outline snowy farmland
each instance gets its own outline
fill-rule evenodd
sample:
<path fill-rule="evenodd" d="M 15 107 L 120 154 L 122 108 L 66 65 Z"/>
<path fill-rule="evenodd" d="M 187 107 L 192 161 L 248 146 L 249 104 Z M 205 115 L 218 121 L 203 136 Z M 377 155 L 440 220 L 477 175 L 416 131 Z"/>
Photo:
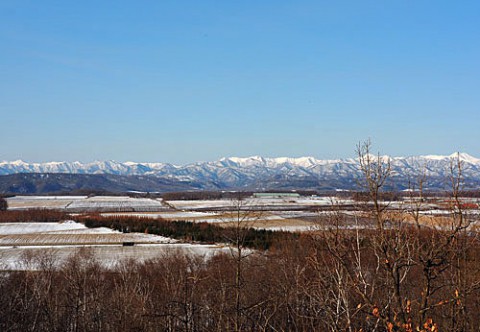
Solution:
<path fill-rule="evenodd" d="M 125 212 L 152 212 L 168 210 L 168 207 L 166 207 L 158 200 L 143 198 L 117 197 L 110 197 L 97 196 L 82 200 L 75 200 L 64 209 L 68 212 L 102 212 L 106 211 Z"/>
<path fill-rule="evenodd" d="M 130 216 L 148 218 L 161 218 L 172 221 L 185 221 L 197 223 L 203 222 L 208 223 L 212 223 L 224 227 L 230 227 L 236 223 L 239 219 L 244 221 L 241 223 L 245 226 L 261 229 L 289 231 L 304 231 L 311 230 L 313 224 L 295 217 L 296 216 L 319 216 L 313 212 L 301 214 L 299 213 L 290 215 L 284 212 L 280 213 L 264 212 L 262 211 L 254 213 L 242 214 L 239 216 L 234 213 L 228 212 L 215 213 L 211 212 L 181 211 L 174 211 L 163 213 L 102 213 L 103 216 Z"/>
<path fill-rule="evenodd" d="M 133 198 L 126 196 L 95 196 L 91 197 L 83 196 L 17 196 L 7 199 L 9 209 L 16 210 L 36 208 L 55 209 L 63 210 L 67 212 L 75 213 L 92 212 L 150 212 L 167 211 L 171 209 L 162 203 L 162 199 L 137 198 Z"/>
<path fill-rule="evenodd" d="M 208 257 L 214 254 L 228 249 L 220 245 L 207 245 L 182 243 L 173 239 L 155 235 L 139 233 L 123 233 L 103 227 L 97 228 L 87 228 L 82 224 L 71 221 L 55 223 L 0 223 L 0 269 L 18 269 L 35 268 L 36 263 L 26 262 L 26 257 L 43 256 L 47 255 L 58 265 L 65 261 L 68 257 L 81 249 L 87 248 L 104 266 L 111 266 L 127 259 L 142 261 L 155 258 L 161 255 L 178 252 Z"/>
<path fill-rule="evenodd" d="M 264 210 L 298 210 L 310 208 L 328 208 L 335 205 L 346 206 L 355 204 L 353 200 L 341 199 L 333 197 L 284 197 L 280 198 L 270 197 L 264 198 L 248 198 L 243 200 L 242 203 L 243 208 L 247 209 Z M 201 211 L 206 210 L 222 210 L 235 209 L 235 201 L 227 199 L 221 199 L 219 200 L 174 200 L 168 201 L 168 204 L 179 210 Z"/>
<path fill-rule="evenodd" d="M 103 227 L 97 228 L 87 228 L 83 224 L 72 221 L 66 221 L 55 223 L 0 223 L 0 246 L 44 246 L 48 245 L 52 246 L 65 245 L 89 245 L 112 244 L 120 245 L 127 242 L 148 244 L 171 243 L 177 242 L 175 240 L 159 236 L 139 233 L 123 233 Z"/>
<path fill-rule="evenodd" d="M 177 253 L 191 255 L 198 255 L 207 259 L 216 254 L 229 251 L 227 247 L 212 245 L 191 244 L 179 243 L 178 244 L 144 245 L 140 244 L 132 247 L 127 247 L 119 245 L 89 246 L 52 246 L 8 247 L 0 247 L 0 270 L 33 270 L 39 268 L 46 257 L 52 261 L 55 266 L 60 266 L 71 256 L 76 254 L 81 251 L 86 251 L 90 254 L 105 267 L 113 267 L 116 265 L 129 260 L 133 260 L 137 262 L 143 262 L 147 260 L 160 258 L 166 255 L 172 255 Z"/>
<path fill-rule="evenodd" d="M 162 218 L 166 220 L 215 223 L 223 227 L 228 227 L 236 222 L 238 216 L 234 214 L 238 201 L 227 199 L 205 200 L 173 200 L 165 202 L 161 199 L 133 198 L 125 196 L 96 196 L 92 197 L 82 196 L 16 196 L 8 199 L 9 209 L 14 210 L 32 208 L 42 208 L 63 210 L 68 213 L 85 213 L 98 212 L 105 216 L 129 216 L 151 218 Z M 241 205 L 245 211 L 258 211 L 259 215 L 253 217 L 254 222 L 249 224 L 253 227 L 265 229 L 298 231 L 309 230 L 312 222 L 306 222 L 307 219 L 313 219 L 327 212 L 333 204 L 339 204 L 345 206 L 354 204 L 351 200 L 340 199 L 332 197 L 263 197 L 261 198 L 249 198 L 242 200 Z"/>
<path fill-rule="evenodd" d="M 241 201 L 241 209 L 238 211 L 238 201 L 226 199 L 212 200 L 174 200 L 165 202 L 160 199 L 140 198 L 133 198 L 125 196 L 18 196 L 8 198 L 9 210 L 21 210 L 34 208 L 54 209 L 73 214 L 97 212 L 104 216 L 128 216 L 150 218 L 160 218 L 171 221 L 181 220 L 196 223 L 207 222 L 222 227 L 231 227 L 240 219 L 244 220 L 242 226 L 275 231 L 303 232 L 328 230 L 332 228 L 332 213 L 342 214 L 341 222 L 334 226 L 340 229 L 374 228 L 375 224 L 350 200 L 325 197 L 249 198 Z M 112 266 L 126 259 L 142 261 L 177 252 L 198 255 L 205 257 L 230 250 L 226 246 L 183 243 L 173 239 L 145 233 L 122 233 L 105 227 L 89 228 L 82 224 L 74 221 L 56 222 L 0 223 L 0 269 L 29 269 L 39 265 L 30 258 L 47 256 L 59 265 L 79 250 L 87 248 L 104 266 Z M 441 222 L 448 224 L 451 210 L 442 210 L 443 204 L 428 204 L 422 212 L 422 224 L 434 227 L 442 226 Z M 407 210 L 413 203 L 405 201 L 390 205 L 392 210 L 388 217 L 392 221 L 410 222 Z M 468 217 L 478 216 L 478 208 L 466 211 Z"/>
<path fill-rule="evenodd" d="M 237 217 L 233 213 L 235 201 L 228 199 L 218 200 L 164 201 L 160 199 L 134 198 L 123 196 L 96 196 L 92 197 L 82 196 L 17 196 L 8 199 L 9 209 L 16 210 L 35 208 L 57 209 L 69 213 L 85 213 L 98 212 L 105 216 L 130 216 L 152 218 L 161 218 L 174 221 L 183 220 L 183 221 L 215 223 L 227 227 L 236 221 Z M 330 200 L 324 198 L 296 198 L 296 200 L 276 198 L 247 199 L 242 202 L 244 208 L 260 211 L 259 215 L 254 217 L 255 221 L 251 226 L 268 229 L 306 229 L 310 225 L 300 220 L 293 215 L 289 216 L 283 210 L 292 207 L 296 209 L 313 205 L 326 206 Z M 305 212 L 311 216 L 313 212 Z"/>
<path fill-rule="evenodd" d="M 37 208 L 52 209 L 64 209 L 75 201 L 78 200 L 86 200 L 88 196 L 17 196 L 13 197 L 7 198 L 8 205 L 11 210 L 33 209 Z"/>
<path fill-rule="evenodd" d="M 54 209 L 70 213 L 88 213 L 97 212 L 107 216 L 115 215 L 154 218 L 161 218 L 173 221 L 181 220 L 185 221 L 215 223 L 224 226 L 235 222 L 236 218 L 232 213 L 237 209 L 236 200 L 226 199 L 198 200 L 175 200 L 163 201 L 162 199 L 136 198 L 125 196 L 15 196 L 7 199 L 10 210 L 20 210 L 33 208 Z M 256 220 L 263 228 L 274 229 L 285 227 L 284 229 L 305 229 L 305 220 L 313 221 L 319 217 L 327 215 L 334 209 L 340 209 L 343 214 L 353 216 L 361 209 L 355 201 L 336 197 L 300 196 L 302 197 L 267 197 L 247 198 L 241 201 L 242 210 L 260 212 L 262 216 Z M 438 216 L 451 214 L 451 210 L 442 210 L 438 204 L 427 203 L 423 206 L 421 214 Z M 389 208 L 401 210 L 411 208 L 413 203 L 406 201 L 399 201 L 397 202 L 388 202 Z M 468 215 L 479 214 L 478 210 L 468 210 Z"/>

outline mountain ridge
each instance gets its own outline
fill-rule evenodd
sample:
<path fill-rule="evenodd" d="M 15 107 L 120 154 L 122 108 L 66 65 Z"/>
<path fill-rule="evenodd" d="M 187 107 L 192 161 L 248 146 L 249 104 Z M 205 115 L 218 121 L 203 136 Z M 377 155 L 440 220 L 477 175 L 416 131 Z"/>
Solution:
<path fill-rule="evenodd" d="M 357 161 L 358 158 L 319 159 L 312 156 L 294 157 L 264 157 L 256 155 L 247 157 L 223 157 L 217 160 L 211 161 L 200 161 L 179 165 L 166 162 L 138 162 L 132 161 L 120 162 L 113 160 L 99 160 L 88 162 L 72 161 L 74 162 L 60 161 L 38 162 L 26 162 L 20 159 L 13 161 L 0 161 L 0 175 L 19 173 L 16 169 L 38 167 L 42 168 L 49 167 L 56 167 L 60 169 L 61 165 L 69 166 L 72 170 L 79 169 L 85 169 L 86 167 L 116 164 L 131 167 L 141 165 L 150 167 L 152 169 L 160 169 L 166 166 L 177 168 L 187 167 L 193 165 L 232 162 L 240 166 L 247 166 L 260 163 L 267 164 L 292 164 L 300 166 L 306 166 L 316 164 L 327 164 Z M 382 159 L 398 160 L 411 159 L 442 160 L 456 158 L 457 154 L 463 162 L 476 163 L 480 163 L 480 159 L 464 152 L 455 152 L 449 155 L 426 155 L 398 156 L 380 155 Z M 15 170 L 9 173 L 7 167 Z"/>
<path fill-rule="evenodd" d="M 29 163 L 23 161 L 5 162 L 0 162 L 0 175 L 6 175 L 30 173 L 101 175 L 136 176 L 146 176 L 164 179 L 174 183 L 195 183 L 195 188 L 202 189 L 234 189 L 295 188 L 296 186 L 312 188 L 345 189 L 352 189 L 361 177 L 358 165 L 358 158 L 332 159 L 323 160 L 312 157 L 303 157 L 293 158 L 289 157 L 267 158 L 259 156 L 249 157 L 226 157 L 213 161 L 192 163 L 180 166 L 167 163 L 148 163 L 105 161 L 100 161 L 87 163 L 75 162 L 63 162 Z M 463 164 L 462 174 L 468 187 L 476 187 L 480 181 L 480 159 L 465 153 L 455 153 L 450 155 L 433 155 L 398 157 L 380 156 L 383 161 L 390 160 L 391 170 L 392 188 L 405 189 L 410 180 L 421 174 L 425 174 L 429 180 L 432 188 L 443 188 L 449 175 L 452 160 L 459 157 Z"/>

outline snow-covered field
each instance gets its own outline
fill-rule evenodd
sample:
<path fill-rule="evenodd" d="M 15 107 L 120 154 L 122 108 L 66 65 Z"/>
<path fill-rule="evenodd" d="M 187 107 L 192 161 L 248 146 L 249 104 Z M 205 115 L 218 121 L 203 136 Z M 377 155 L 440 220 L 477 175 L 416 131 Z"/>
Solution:
<path fill-rule="evenodd" d="M 326 207 L 336 205 L 345 205 L 354 204 L 353 200 L 339 199 L 335 197 L 295 197 L 273 198 L 268 197 L 264 198 L 261 198 L 248 198 L 243 200 L 242 204 L 244 208 L 258 208 L 276 206 L 288 207 L 289 206 L 295 207 L 302 206 L 309 207 L 313 206 Z M 235 200 L 222 199 L 220 200 L 176 200 L 168 201 L 168 203 L 177 209 L 182 210 L 211 209 L 213 210 L 217 208 L 228 208 L 235 207 Z"/>
<path fill-rule="evenodd" d="M 232 200 L 180 200 L 176 201 L 167 201 L 170 205 L 179 210 L 192 210 L 206 208 L 211 208 L 211 209 L 227 207 L 232 207 L 233 205 Z"/>
<path fill-rule="evenodd" d="M 88 248 L 100 262 L 106 266 L 110 266 L 126 259 L 141 261 L 157 257 L 163 254 L 178 252 L 208 257 L 218 252 L 229 250 L 223 246 L 180 243 L 173 239 L 150 234 L 136 233 L 122 233 L 105 227 L 95 228 L 87 228 L 82 224 L 70 221 L 55 223 L 0 223 L 0 269 L 34 269 L 39 263 L 26 262 L 26 257 L 38 257 L 50 256 L 57 266 L 81 248 Z M 124 246 L 123 243 L 134 243 L 134 246 Z"/>
<path fill-rule="evenodd" d="M 112 267 L 125 261 L 130 260 L 141 262 L 151 259 L 159 258 L 167 255 L 179 253 L 190 255 L 198 255 L 207 259 L 216 254 L 230 251 L 227 247 L 212 245 L 191 244 L 178 243 L 174 244 L 141 244 L 130 247 L 118 245 L 72 246 L 36 246 L 14 247 L 4 247 L 0 246 L 0 270 L 29 270 L 39 268 L 41 262 L 46 257 L 53 261 L 54 266 L 59 266 L 71 256 L 79 252 L 79 250 L 88 250 L 104 267 Z"/>
<path fill-rule="evenodd" d="M 217 223 L 231 223 L 238 222 L 239 218 L 235 216 L 218 216 L 220 217 L 212 218 L 197 219 L 198 222 Z M 253 216 L 250 218 L 245 218 L 246 221 L 256 222 L 259 221 L 280 220 L 281 220 L 285 219 L 281 217 L 276 215 L 265 215 L 263 216 L 261 215 L 257 217 Z M 243 216 L 240 216 L 240 221 L 241 220 L 243 220 Z"/>
<path fill-rule="evenodd" d="M 418 213 L 425 215 L 439 215 L 448 216 L 453 214 L 453 211 L 451 210 L 447 210 L 436 209 L 432 210 L 421 211 Z M 465 209 L 461 211 L 465 215 L 478 215 L 480 214 L 480 210 L 478 209 Z"/>
<path fill-rule="evenodd" d="M 131 212 L 140 211 L 145 212 L 152 211 L 152 212 L 169 210 L 168 206 L 163 205 L 161 200 L 144 198 L 133 198 L 126 196 L 96 196 L 92 197 L 82 196 L 17 196 L 6 199 L 10 209 L 14 210 L 23 209 L 35 208 L 58 209 L 62 209 L 68 212 L 105 212 L 109 211 L 118 212 Z"/>
<path fill-rule="evenodd" d="M 97 228 L 87 228 L 82 224 L 71 221 L 55 223 L 0 223 L 0 246 L 29 246 L 60 245 L 87 245 L 110 244 L 121 244 L 125 242 L 144 243 L 172 243 L 177 241 L 172 239 L 149 234 L 137 233 L 122 233 L 105 227 Z"/>
<path fill-rule="evenodd" d="M 315 226 L 295 226 L 289 225 L 291 226 L 287 226 L 267 227 L 254 227 L 257 229 L 264 229 L 272 231 L 294 232 L 306 232 L 316 230 Z"/>
<path fill-rule="evenodd" d="M 87 196 L 16 196 L 14 197 L 7 198 L 8 205 L 10 210 L 29 209 L 35 208 L 56 209 L 65 209 L 68 205 L 73 203 L 74 201 L 87 199 Z"/>
<path fill-rule="evenodd" d="M 140 211 L 153 211 L 151 212 L 166 210 L 168 209 L 158 200 L 143 198 L 96 196 L 83 200 L 78 200 L 74 201 L 66 207 L 66 211 L 79 212 L 94 212 L 113 211 L 124 212 L 133 211 L 131 212 Z"/>
<path fill-rule="evenodd" d="M 23 234 L 42 233 L 57 231 L 84 230 L 89 230 L 83 224 L 77 223 L 73 221 L 65 221 L 60 223 L 54 222 L 49 222 L 41 223 L 37 222 L 25 223 L 0 223 L 0 236 L 5 235 Z"/>
<path fill-rule="evenodd" d="M 215 223 L 223 227 L 229 227 L 238 219 L 232 212 L 236 210 L 237 201 L 229 199 L 209 200 L 177 200 L 164 202 L 160 199 L 136 198 L 125 196 L 17 196 L 8 199 L 9 209 L 42 208 L 54 208 L 63 210 L 70 213 L 99 212 L 106 216 L 131 216 L 151 218 L 161 218 L 174 221 L 179 220 L 199 222 Z M 312 222 L 329 214 L 334 210 L 351 217 L 363 217 L 363 211 L 354 209 L 356 204 L 353 200 L 331 197 L 324 197 L 311 196 L 307 197 L 267 197 L 249 198 L 242 200 L 242 209 L 246 211 L 256 211 L 260 213 L 260 217 L 253 217 L 249 224 L 254 227 L 272 230 L 305 231 L 310 229 Z M 51 232 L 47 223 L 41 226 L 35 225 L 28 226 L 22 225 L 22 231 L 23 237 L 14 241 L 11 237 L 0 240 L 0 244 L 5 243 L 34 243 L 41 242 L 39 238 L 35 236 L 26 234 L 37 233 L 36 227 L 44 227 L 43 232 Z M 77 241 L 86 244 L 93 242 L 114 243 L 122 240 L 127 235 L 111 234 L 94 234 L 77 233 Z M 423 203 L 421 215 L 448 216 L 451 210 L 441 210 L 440 205 L 432 203 Z M 63 234 L 50 234 L 48 238 L 44 233 L 41 240 L 47 243 L 69 243 L 69 239 Z M 408 200 L 389 203 L 389 208 L 401 210 L 412 208 L 414 203 Z M 479 209 L 464 211 L 468 216 L 479 216 Z M 17 227 L 13 225 L 7 226 L 0 226 L 0 235 L 6 232 L 11 232 L 6 227 Z M 70 227 L 80 227 L 63 224 L 64 232 Z"/>

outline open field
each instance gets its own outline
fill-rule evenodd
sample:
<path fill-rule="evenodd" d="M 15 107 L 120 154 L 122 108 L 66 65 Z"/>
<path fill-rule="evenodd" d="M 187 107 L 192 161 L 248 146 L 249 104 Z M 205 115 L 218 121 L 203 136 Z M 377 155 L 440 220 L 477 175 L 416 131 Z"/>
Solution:
<path fill-rule="evenodd" d="M 75 201 L 78 200 L 86 200 L 88 196 L 16 196 L 7 199 L 8 204 L 10 209 L 14 210 L 19 209 L 45 208 L 46 209 L 64 209 Z"/>
<path fill-rule="evenodd" d="M 269 211 L 270 210 L 306 210 L 314 208 L 327 208 L 335 204 L 336 204 L 346 207 L 354 205 L 354 201 L 347 199 L 342 199 L 334 197 L 286 197 L 282 198 L 248 198 L 244 200 L 242 204 L 244 208 Z M 169 205 L 179 210 L 207 211 L 224 210 L 234 209 L 235 206 L 232 200 L 224 199 L 220 199 L 218 200 L 182 200 L 168 201 Z"/>
<path fill-rule="evenodd" d="M 97 196 L 82 200 L 76 200 L 66 207 L 66 212 L 77 212 L 81 213 L 86 212 L 100 212 L 107 211 L 130 212 L 147 212 L 166 211 L 170 209 L 163 205 L 160 200 L 141 198 L 119 197 L 108 197 Z"/>
<path fill-rule="evenodd" d="M 223 228 L 235 227 L 240 220 L 241 227 L 249 227 L 262 230 L 296 232 L 319 232 L 334 228 L 346 230 L 359 229 L 373 230 L 377 226 L 368 213 L 369 203 L 330 197 L 248 198 L 242 201 L 239 209 L 238 201 L 226 199 L 210 200 L 179 200 L 165 202 L 159 199 L 136 198 L 117 196 L 45 196 L 19 196 L 8 198 L 9 210 L 23 210 L 32 208 L 53 209 L 74 215 L 96 213 L 106 217 L 135 217 L 214 224 Z M 125 258 L 135 258 L 142 261 L 160 254 L 177 250 L 204 255 L 209 255 L 228 247 L 221 246 L 181 243 L 173 239 L 151 234 L 120 232 L 105 227 L 89 228 L 80 223 L 72 221 L 39 223 L 33 222 L 12 222 L 0 223 L 0 263 L 9 268 L 18 268 L 23 256 L 41 252 L 50 253 L 60 262 L 80 248 L 87 247 L 108 265 Z M 387 221 L 386 227 L 394 227 L 400 223 L 415 224 L 412 212 L 416 207 L 421 207 L 418 212 L 418 222 L 423 227 L 446 229 L 452 224 L 452 213 L 456 209 L 448 209 L 448 203 L 445 199 L 431 200 L 416 206 L 415 200 L 404 200 L 388 202 L 388 209 L 384 216 Z M 478 208 L 465 209 L 463 214 L 471 220 L 468 230 L 477 231 L 477 220 L 480 213 Z M 468 200 L 469 206 L 476 206 L 477 200 Z M 134 247 L 124 247 L 124 243 L 132 243 Z"/>
<path fill-rule="evenodd" d="M 137 243 L 148 243 L 152 244 L 157 243 L 166 243 L 175 242 L 175 241 L 157 236 L 145 234 L 131 233 L 109 232 L 100 233 L 96 232 L 89 233 L 87 232 L 81 232 L 81 233 L 70 231 L 71 232 L 51 233 L 10 234 L 4 235 L 0 235 L 0 246 L 24 246 L 47 245 L 80 245 L 121 244 L 126 242 Z"/>
<path fill-rule="evenodd" d="M 70 221 L 55 223 L 0 223 L 0 269 L 17 269 L 32 268 L 32 262 L 27 262 L 25 258 L 41 255 L 48 255 L 59 265 L 78 250 L 88 248 L 95 257 L 107 267 L 126 259 L 134 259 L 140 262 L 157 257 L 161 254 L 179 252 L 204 256 L 208 256 L 227 249 L 220 245 L 207 245 L 182 243 L 176 240 L 156 235 L 137 233 L 122 233 L 105 227 L 93 228 L 87 228 L 82 224 Z M 124 246 L 125 243 L 132 243 L 128 246 Z"/>
<path fill-rule="evenodd" d="M 116 215 L 121 216 L 134 216 L 152 218 L 162 218 L 168 220 L 181 220 L 195 222 L 217 223 L 225 227 L 236 221 L 237 216 L 228 211 L 234 209 L 232 200 L 179 201 L 171 201 L 164 205 L 161 200 L 111 196 L 97 196 L 93 197 L 79 196 L 72 197 L 62 196 L 45 197 L 41 196 L 16 196 L 8 199 L 9 209 L 15 210 L 33 208 L 59 209 L 69 213 L 81 213 L 100 212 L 106 216 Z M 327 207 L 333 201 L 329 198 L 301 198 L 294 201 L 283 199 L 246 199 L 244 208 L 260 211 L 258 215 L 252 217 L 255 221 L 253 227 L 269 229 L 290 228 L 298 230 L 303 229 L 309 229 L 311 225 L 303 220 L 297 219 L 297 216 L 306 216 L 315 217 L 317 213 L 310 211 L 302 211 L 303 208 L 308 208 L 312 206 Z M 350 204 L 349 200 L 341 203 Z"/>
<path fill-rule="evenodd" d="M 112 267 L 125 261 L 129 260 L 133 260 L 139 263 L 167 255 L 178 253 L 203 257 L 207 259 L 216 253 L 227 252 L 228 248 L 223 246 L 213 245 L 189 244 L 185 243 L 167 244 L 141 244 L 130 247 L 126 247 L 121 245 L 86 245 L 82 246 L 76 245 L 50 246 L 0 247 L 0 270 L 33 270 L 39 268 L 40 262 L 30 258 L 33 257 L 48 257 L 53 261 L 55 266 L 61 266 L 70 256 L 74 255 L 81 250 L 87 250 L 90 254 L 105 267 Z"/>
<path fill-rule="evenodd" d="M 0 236 L 8 235 L 21 234 L 33 234 L 37 233 L 58 232 L 65 232 L 73 230 L 83 230 L 87 231 L 87 229 L 84 225 L 74 222 L 68 221 L 58 223 L 54 222 L 48 223 L 49 222 L 41 223 L 36 222 L 26 223 L 0 223 Z"/>
<path fill-rule="evenodd" d="M 7 199 L 8 204 L 10 209 L 14 210 L 19 209 L 42 208 L 49 209 L 58 209 L 73 213 L 94 212 L 106 212 L 110 211 L 119 212 L 144 212 L 167 211 L 171 209 L 167 206 L 163 205 L 161 200 L 142 198 L 133 198 L 126 196 L 95 196 L 91 197 L 83 196 L 16 196 Z"/>
<path fill-rule="evenodd" d="M 126 242 L 148 244 L 171 243 L 177 242 L 175 240 L 155 235 L 136 233 L 122 233 L 105 227 L 93 228 L 88 228 L 84 225 L 73 221 L 67 221 L 56 223 L 0 223 L 0 246 L 39 246 L 78 245 L 85 245 L 122 244 Z"/>
<path fill-rule="evenodd" d="M 34 208 L 54 209 L 70 213 L 101 213 L 105 216 L 133 216 L 151 218 L 162 218 L 166 220 L 215 223 L 222 226 L 228 226 L 235 223 L 238 216 L 234 213 L 237 208 L 235 200 L 225 199 L 197 200 L 177 200 L 163 201 L 162 199 L 134 198 L 123 196 L 15 196 L 7 199 L 10 210 L 20 210 Z M 311 229 L 312 224 L 322 224 L 328 215 L 335 211 L 351 217 L 364 216 L 363 212 L 371 207 L 368 202 L 358 202 L 348 198 L 308 196 L 301 197 L 276 197 L 246 198 L 241 202 L 241 210 L 250 212 L 255 211 L 259 214 L 250 216 L 255 223 L 254 227 L 270 229 L 286 229 L 307 230 Z M 409 222 L 409 214 L 404 212 L 419 209 L 419 214 L 426 217 L 421 219 L 424 225 L 445 224 L 445 220 L 452 212 L 449 201 L 443 198 L 435 199 L 430 199 L 418 206 L 415 200 L 405 198 L 401 200 L 382 203 L 388 205 L 391 221 Z M 467 205 L 475 207 L 463 211 L 468 215 L 474 217 L 480 215 L 480 210 L 478 206 L 478 199 L 464 198 Z"/>

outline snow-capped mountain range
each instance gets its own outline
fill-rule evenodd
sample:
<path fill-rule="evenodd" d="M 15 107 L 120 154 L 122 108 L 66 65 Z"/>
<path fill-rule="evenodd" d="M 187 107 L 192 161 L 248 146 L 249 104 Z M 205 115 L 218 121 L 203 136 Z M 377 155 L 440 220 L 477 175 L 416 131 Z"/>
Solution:
<path fill-rule="evenodd" d="M 237 188 L 308 187 L 325 187 L 341 189 L 350 189 L 359 177 L 358 159 L 354 158 L 331 160 L 320 160 L 312 157 L 290 158 L 265 158 L 257 156 L 242 158 L 236 157 L 224 158 L 210 162 L 200 162 L 179 166 L 167 163 L 151 163 L 100 161 L 88 163 L 74 162 L 63 162 L 29 163 L 21 161 L 7 162 L 0 162 L 0 175 L 4 175 L 20 173 L 50 173 L 131 175 L 152 176 L 185 182 L 203 183 L 205 188 Z M 462 162 L 463 176 L 470 187 L 475 186 L 480 182 L 480 159 L 476 158 L 465 153 L 454 154 L 445 156 L 433 155 L 405 157 L 393 157 L 383 156 L 382 158 L 391 162 L 392 177 L 400 188 L 404 188 L 408 180 L 416 177 L 423 172 L 427 177 L 432 187 L 442 187 L 441 182 L 449 178 L 451 161 L 459 157 Z"/>

